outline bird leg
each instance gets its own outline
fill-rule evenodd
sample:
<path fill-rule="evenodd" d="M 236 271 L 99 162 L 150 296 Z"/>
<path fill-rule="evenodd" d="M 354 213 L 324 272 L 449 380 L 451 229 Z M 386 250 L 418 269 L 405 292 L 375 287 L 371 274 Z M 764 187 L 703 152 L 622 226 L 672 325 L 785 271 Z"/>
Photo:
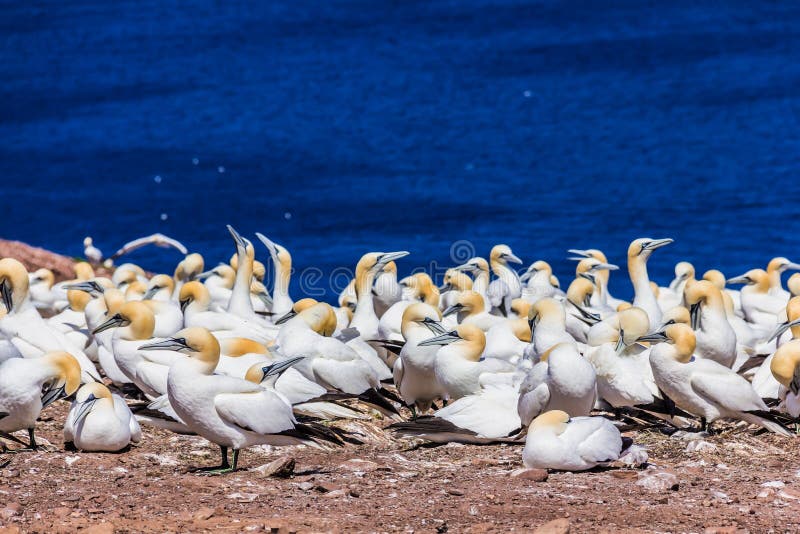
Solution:
<path fill-rule="evenodd" d="M 221 465 L 217 466 L 198 468 L 192 471 L 195 473 L 202 475 L 215 475 L 227 473 L 233 471 L 238 460 L 238 450 L 234 448 L 234 467 L 232 468 L 228 459 L 228 448 L 224 446 L 220 446 L 222 458 Z"/>
<path fill-rule="evenodd" d="M 709 432 L 709 428 L 710 426 L 705 417 L 701 417 L 701 431 L 704 432 Z"/>
<path fill-rule="evenodd" d="M 409 407 L 412 416 L 412 420 L 416 420 L 418 415 L 417 414 L 416 406 L 417 405 L 413 404 L 409 406 Z"/>
<path fill-rule="evenodd" d="M 30 441 L 29 446 L 30 450 L 34 451 L 38 449 L 38 446 L 35 440 L 34 429 L 33 427 L 28 429 L 29 441 Z"/>

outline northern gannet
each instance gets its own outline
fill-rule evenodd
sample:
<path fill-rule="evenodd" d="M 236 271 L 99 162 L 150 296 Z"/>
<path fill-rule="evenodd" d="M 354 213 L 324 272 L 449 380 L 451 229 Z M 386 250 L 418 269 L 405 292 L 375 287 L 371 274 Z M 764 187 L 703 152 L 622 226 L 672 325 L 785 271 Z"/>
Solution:
<path fill-rule="evenodd" d="M 372 290 L 375 278 L 378 272 L 382 270 L 387 263 L 406 256 L 410 253 L 403 251 L 384 253 L 379 251 L 366 254 L 360 259 L 356 267 L 356 278 L 355 287 L 357 298 L 357 305 L 350 326 L 358 329 L 360 336 L 363 340 L 375 339 L 379 337 L 379 320 L 375 312 Z"/>
<path fill-rule="evenodd" d="M 791 294 L 782 287 L 781 274 L 788 270 L 800 270 L 800 264 L 794 263 L 784 257 L 774 257 L 769 263 L 766 270 L 769 277 L 769 294 L 787 300 Z"/>
<path fill-rule="evenodd" d="M 441 295 L 441 306 L 443 310 L 455 303 L 461 291 L 472 290 L 473 284 L 472 280 L 467 274 L 451 268 L 446 271 L 443 281 L 443 285 L 439 288 Z"/>
<path fill-rule="evenodd" d="M 116 452 L 122 450 L 131 443 L 138 443 L 141 438 L 141 428 L 122 397 L 111 394 L 107 387 L 100 383 L 93 382 L 84 385 L 77 391 L 75 399 L 67 416 L 63 431 L 65 442 L 72 442 L 77 449 L 84 451 L 99 451 Z"/>
<path fill-rule="evenodd" d="M 539 362 L 528 372 L 520 388 L 517 409 L 523 426 L 529 425 L 534 418 L 546 411 L 553 409 L 564 410 L 576 415 L 588 415 L 596 402 L 596 374 L 593 365 L 579 354 L 574 344 L 558 343 L 542 354 Z"/>
<path fill-rule="evenodd" d="M 484 309 L 484 301 L 482 297 L 479 293 L 470 290 L 461 292 L 456 302 L 451 306 L 442 312 L 444 317 L 456 314 L 458 324 L 471 324 L 476 326 L 485 332 L 493 326 L 504 322 L 508 319 L 496 315 L 492 315 L 489 311 Z M 511 311 L 509 302 L 509 309 L 504 311 L 504 315 L 508 315 Z"/>
<path fill-rule="evenodd" d="M 88 236 L 83 239 L 84 257 L 90 262 L 96 265 L 98 265 L 102 262 L 104 257 L 102 251 L 93 245 L 93 241 L 92 237 Z"/>
<path fill-rule="evenodd" d="M 679 305 L 683 305 L 684 290 L 687 284 L 695 280 L 695 268 L 690 262 L 682 261 L 675 265 L 675 277 L 668 287 L 660 288 L 658 302 L 662 312 Z"/>
<path fill-rule="evenodd" d="M 643 449 L 623 440 L 619 431 L 610 420 L 600 417 L 572 417 L 564 411 L 554 410 L 542 414 L 533 421 L 528 431 L 525 446 L 522 453 L 524 466 L 531 468 L 538 468 L 568 471 L 583 471 L 619 460 L 634 465 L 647 463 L 647 454 Z"/>
<path fill-rule="evenodd" d="M 794 297 L 786 304 L 786 312 L 787 320 L 779 324 L 770 337 L 769 341 L 776 340 L 776 344 L 778 348 L 789 342 L 800 340 L 800 297 Z M 780 392 L 780 383 L 774 376 L 771 367 L 774 357 L 774 353 L 768 356 L 761 364 L 755 372 L 752 378 L 752 385 L 760 397 L 767 399 L 778 399 Z M 786 339 L 784 335 L 788 330 L 790 338 Z"/>
<path fill-rule="evenodd" d="M 61 351 L 47 353 L 39 358 L 13 358 L 0 363 L 0 434 L 6 434 L 20 430 L 27 430 L 29 437 L 29 449 L 36 449 L 35 432 L 35 424 L 43 408 L 62 397 L 71 395 L 77 391 L 81 381 L 81 369 L 76 359 L 71 354 Z"/>
<path fill-rule="evenodd" d="M 597 271 L 596 284 L 598 290 L 593 296 L 591 305 L 603 308 L 607 307 L 614 310 L 624 301 L 622 301 L 611 296 L 608 290 L 608 284 L 610 276 L 609 269 Z M 609 264 L 606 256 L 602 251 L 595 249 L 571 249 L 567 251 L 581 258 L 591 258 L 603 264 Z"/>
<path fill-rule="evenodd" d="M 753 269 L 744 274 L 727 280 L 727 284 L 746 284 L 741 291 L 741 305 L 744 316 L 747 321 L 767 330 L 772 330 L 778 322 L 778 316 L 784 308 L 786 300 L 769 293 L 770 285 L 770 279 L 766 271 L 759 269 Z"/>
<path fill-rule="evenodd" d="M 53 287 L 55 283 L 55 278 L 53 272 L 45 268 L 41 268 L 29 275 L 29 293 L 32 302 L 37 309 L 42 309 L 50 311 L 58 311 L 65 306 L 64 297 L 59 291 L 53 291 Z"/>
<path fill-rule="evenodd" d="M 633 241 L 628 248 L 628 271 L 634 290 L 634 298 L 632 305 L 643 309 L 649 316 L 651 329 L 657 329 L 661 324 L 662 311 L 658 304 L 657 299 L 650 285 L 647 268 L 647 262 L 653 250 L 674 242 L 671 238 L 662 239 L 640 238 Z"/>
<path fill-rule="evenodd" d="M 555 345 L 561 343 L 565 343 L 577 347 L 576 341 L 566 330 L 566 314 L 563 304 L 552 298 L 541 298 L 534 303 L 529 310 L 528 319 L 531 330 L 531 342 L 525 353 L 525 357 L 534 361 L 538 361 L 539 356 Z"/>
<path fill-rule="evenodd" d="M 164 274 L 152 276 L 142 300 L 153 312 L 155 316 L 155 321 L 154 337 L 166 337 L 173 334 L 184 326 L 184 317 L 177 301 L 173 299 L 175 283 L 172 277 Z"/>
<path fill-rule="evenodd" d="M 551 266 L 546 261 L 538 260 L 530 265 L 520 278 L 520 282 L 525 282 L 525 286 L 521 291 L 521 297 L 533 303 L 541 298 L 545 298 L 557 296 L 560 292 L 557 288 L 553 286 L 551 279 L 553 275 Z"/>
<path fill-rule="evenodd" d="M 286 248 L 272 241 L 259 232 L 255 234 L 267 248 L 273 261 L 274 275 L 274 281 L 272 295 L 273 303 L 271 309 L 275 317 L 279 317 L 287 313 L 291 310 L 294 303 L 293 299 L 289 296 L 289 288 L 292 271 L 292 259 L 291 255 Z"/>
<path fill-rule="evenodd" d="M 210 441 L 220 446 L 222 458 L 221 466 L 204 470 L 210 473 L 221 473 L 233 471 L 237 468 L 240 449 L 259 444 L 290 445 L 312 442 L 312 435 L 304 431 L 309 427 L 297 425 L 290 402 L 273 390 L 240 378 L 214 374 L 219 358 L 220 347 L 217 340 L 208 330 L 196 327 L 182 330 L 170 339 L 144 345 L 140 349 L 149 351 L 160 350 L 174 351 L 189 356 L 176 358 L 169 370 L 168 381 L 168 399 L 175 411 L 191 430 Z M 228 458 L 228 449 L 233 449 L 232 462 Z"/>
<path fill-rule="evenodd" d="M 800 339 L 793 339 L 780 347 L 775 353 L 770 364 L 771 373 L 780 384 L 778 398 L 782 401 L 781 408 L 794 418 L 800 417 Z"/>
<path fill-rule="evenodd" d="M 690 327 L 680 324 L 667 326 L 663 331 L 639 337 L 639 341 L 659 343 L 650 350 L 650 361 L 656 384 L 679 408 L 700 418 L 702 429 L 706 430 L 708 424 L 720 418 L 730 418 L 742 420 L 759 425 L 773 432 L 785 435 L 791 435 L 783 426 L 769 419 L 769 409 L 748 381 L 730 369 L 712 360 L 692 357 L 697 343 L 695 335 Z"/>
<path fill-rule="evenodd" d="M 696 356 L 715 361 L 731 369 L 737 358 L 737 341 L 736 334 L 727 317 L 721 292 L 710 282 L 702 280 L 685 285 L 684 298 L 690 312 L 691 325 L 695 332 L 697 345 L 695 351 Z"/>
<path fill-rule="evenodd" d="M 112 255 L 110 259 L 115 260 L 121 256 L 148 245 L 154 245 L 163 248 L 174 248 L 185 256 L 189 252 L 183 244 L 176 240 L 159 233 L 156 233 L 151 235 L 133 240 L 125 244 Z"/>
<path fill-rule="evenodd" d="M 465 263 L 454 268 L 455 270 L 469 274 L 473 277 L 472 290 L 480 294 L 484 298 L 486 309 L 491 309 L 491 303 L 488 298 L 487 294 L 489 285 L 490 277 L 489 265 L 487 261 L 480 257 L 473 257 Z"/>
<path fill-rule="evenodd" d="M 522 264 L 522 260 L 514 255 L 510 247 L 504 244 L 498 244 L 493 247 L 490 253 L 490 266 L 492 271 L 497 278 L 489 284 L 486 295 L 489 299 L 491 307 L 487 312 L 491 312 L 496 309 L 504 316 L 508 315 L 512 300 L 521 296 L 521 281 L 516 271 L 509 267 L 508 263 Z"/>

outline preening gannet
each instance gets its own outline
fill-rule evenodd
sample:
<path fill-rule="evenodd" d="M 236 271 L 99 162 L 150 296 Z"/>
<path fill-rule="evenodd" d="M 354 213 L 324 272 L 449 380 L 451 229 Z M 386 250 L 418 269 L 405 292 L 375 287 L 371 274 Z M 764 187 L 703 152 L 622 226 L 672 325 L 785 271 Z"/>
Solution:
<path fill-rule="evenodd" d="M 78 450 L 116 452 L 122 450 L 131 443 L 138 443 L 141 438 L 141 428 L 122 397 L 113 394 L 101 383 L 93 382 L 84 385 L 79 389 L 67 417 L 63 431 L 65 442 L 72 442 Z"/>
<path fill-rule="evenodd" d="M 690 311 L 691 326 L 695 331 L 697 345 L 695 351 L 696 356 L 713 360 L 729 368 L 733 367 L 737 357 L 737 340 L 735 331 L 728 320 L 721 292 L 710 282 L 703 280 L 685 285 L 684 298 Z"/>
<path fill-rule="evenodd" d="M 780 347 L 774 355 L 770 363 L 770 370 L 774 377 L 781 385 L 778 396 L 782 402 L 781 406 L 784 411 L 795 418 L 800 417 L 800 339 L 793 339 Z M 800 319 L 796 322 L 800 325 Z"/>

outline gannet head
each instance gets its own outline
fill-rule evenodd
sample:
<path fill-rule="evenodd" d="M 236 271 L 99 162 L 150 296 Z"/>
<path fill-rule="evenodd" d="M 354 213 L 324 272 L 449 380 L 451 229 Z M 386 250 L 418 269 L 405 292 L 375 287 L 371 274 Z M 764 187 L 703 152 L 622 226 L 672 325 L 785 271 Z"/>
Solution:
<path fill-rule="evenodd" d="M 52 271 L 48 269 L 44 268 L 40 268 L 29 276 L 30 285 L 40 284 L 44 284 L 48 289 L 52 288 L 55 282 L 55 277 Z"/>
<path fill-rule="evenodd" d="M 471 274 L 474 276 L 476 276 L 481 273 L 489 273 L 489 266 L 488 262 L 484 259 L 480 257 L 474 257 L 469 260 L 465 263 L 454 268 L 455 270 Z"/>
<path fill-rule="evenodd" d="M 559 410 L 551 410 L 541 414 L 533 420 L 530 426 L 531 432 L 542 430 L 550 431 L 558 435 L 562 434 L 567 428 L 567 426 L 570 421 L 570 416 L 566 412 Z"/>
<path fill-rule="evenodd" d="M 272 385 L 283 372 L 295 364 L 304 359 L 302 356 L 269 363 L 261 362 L 253 365 L 247 370 L 244 379 L 256 384 L 265 383 Z"/>
<path fill-rule="evenodd" d="M 520 277 L 520 281 L 524 282 L 539 272 L 547 272 L 548 277 L 552 276 L 552 269 L 549 263 L 545 261 L 541 260 L 537 260 L 527 268 L 527 270 Z"/>
<path fill-rule="evenodd" d="M 237 248 L 237 256 L 243 252 L 248 261 L 252 266 L 255 256 L 255 250 L 251 242 L 243 237 L 231 226 L 227 224 L 227 227 L 234 241 Z"/>
<path fill-rule="evenodd" d="M 682 261 L 676 264 L 674 269 L 675 277 L 670 285 L 670 289 L 674 289 L 681 283 L 695 278 L 695 268 L 690 262 Z"/>
<path fill-rule="evenodd" d="M 724 275 L 720 270 L 712 269 L 705 272 L 702 279 L 711 282 L 717 289 L 722 290 L 724 289 L 726 284 L 726 280 Z"/>
<path fill-rule="evenodd" d="M 189 305 L 193 303 L 197 304 L 196 308 L 202 311 L 207 310 L 211 302 L 210 292 L 203 284 L 197 281 L 191 281 L 186 283 L 181 287 L 179 295 L 179 303 L 182 311 L 185 312 Z"/>
<path fill-rule="evenodd" d="M 75 399 L 75 403 L 78 407 L 74 420 L 74 424 L 78 424 L 89 414 L 97 402 L 103 400 L 110 401 L 113 407 L 113 401 L 111 393 L 107 387 L 103 384 L 98 382 L 89 382 L 78 389 Z"/>
<path fill-rule="evenodd" d="M 616 265 L 602 262 L 594 258 L 584 258 L 579 261 L 576 267 L 576 276 L 583 276 L 587 273 L 595 273 L 599 271 L 606 271 L 617 270 L 620 268 Z"/>
<path fill-rule="evenodd" d="M 430 276 L 426 273 L 416 273 L 414 276 L 419 297 L 425 303 L 435 307 L 439 306 L 440 293 L 438 288 L 434 283 Z"/>
<path fill-rule="evenodd" d="M 331 336 L 336 329 L 337 321 L 335 313 L 333 309 L 329 304 L 317 302 L 311 306 L 297 313 L 310 328 L 317 333 L 327 337 Z"/>
<path fill-rule="evenodd" d="M 123 281 L 131 282 L 135 279 L 147 277 L 145 271 L 140 267 L 132 263 L 125 263 L 116 268 L 112 276 L 112 280 L 118 288 L 123 285 Z M 95 277 L 93 273 L 89 278 Z M 133 277 L 128 273 L 133 272 Z M 77 263 L 76 265 L 76 273 L 77 271 Z"/>
<path fill-rule="evenodd" d="M 139 301 L 130 301 L 123 304 L 116 313 L 111 316 L 103 323 L 93 330 L 94 335 L 112 328 L 120 328 L 120 338 L 127 340 L 143 340 L 152 338 L 155 325 L 155 316 L 149 307 L 145 304 Z"/>
<path fill-rule="evenodd" d="M 566 322 L 566 314 L 563 306 L 559 301 L 548 297 L 537 300 L 529 309 L 528 318 L 529 325 L 532 331 L 543 321 L 551 323 L 556 322 L 563 326 Z"/>
<path fill-rule="evenodd" d="M 784 257 L 774 257 L 769 263 L 766 270 L 769 275 L 774 272 L 781 273 L 785 272 L 787 270 L 800 270 L 800 264 L 795 263 L 791 261 Z"/>
<path fill-rule="evenodd" d="M 130 301 L 135 300 L 143 300 L 144 296 L 147 291 L 147 286 L 142 282 L 138 280 L 128 284 L 125 290 L 125 295 L 126 299 Z"/>
<path fill-rule="evenodd" d="M 291 255 L 286 248 L 272 241 L 261 233 L 256 233 L 256 235 L 268 249 L 272 258 L 275 262 L 281 273 L 285 275 L 291 272 L 292 264 L 292 259 Z"/>
<path fill-rule="evenodd" d="M 403 313 L 401 323 L 401 332 L 404 338 L 408 338 L 411 328 L 416 325 L 420 325 L 425 327 L 434 334 L 440 334 L 444 333 L 444 328 L 438 323 L 441 321 L 442 315 L 439 309 L 424 303 L 413 303 L 406 308 Z"/>
<path fill-rule="evenodd" d="M 103 294 L 103 298 L 106 308 L 107 317 L 114 315 L 122 306 L 125 302 L 124 294 L 119 290 L 112 287 L 105 290 Z"/>
<path fill-rule="evenodd" d="M 691 320 L 691 326 L 696 329 L 700 327 L 700 310 L 701 306 L 706 305 L 723 313 L 725 312 L 723 298 L 721 292 L 710 282 L 706 280 L 700 280 L 686 285 L 684 292 L 684 299 L 689 309 Z"/>
<path fill-rule="evenodd" d="M 12 258 L 4 258 L 0 260 L 0 297 L 7 312 L 10 313 L 14 310 L 14 307 L 22 304 L 28 294 L 30 281 L 27 271 L 23 264 L 17 260 Z"/>
<path fill-rule="evenodd" d="M 159 292 L 164 291 L 165 300 L 167 300 L 172 296 L 175 287 L 175 283 L 173 278 L 165 274 L 154 275 L 148 283 L 147 289 L 143 297 L 143 300 L 153 299 Z"/>
<path fill-rule="evenodd" d="M 753 287 L 757 292 L 762 293 L 766 292 L 769 288 L 769 276 L 766 271 L 759 269 L 752 269 L 743 275 L 728 279 L 726 284 L 744 284 Z"/>
<path fill-rule="evenodd" d="M 177 265 L 173 275 L 174 279 L 180 282 L 185 282 L 193 280 L 203 271 L 205 263 L 202 255 L 198 253 L 193 253 L 188 255 L 182 260 Z"/>
<path fill-rule="evenodd" d="M 92 297 L 89 293 L 82 291 L 73 289 L 67 291 L 67 298 L 70 308 L 75 311 L 80 312 L 85 311 L 86 305 L 91 301 Z"/>
<path fill-rule="evenodd" d="M 649 317 L 644 309 L 637 307 L 631 307 L 618 313 L 619 335 L 620 342 L 626 346 L 632 345 L 642 336 L 647 334 L 649 329 Z"/>
<path fill-rule="evenodd" d="M 228 357 L 240 357 L 246 354 L 260 354 L 265 355 L 269 352 L 268 347 L 251 339 L 242 337 L 227 337 L 219 340 L 222 354 Z"/>
<path fill-rule="evenodd" d="M 504 244 L 498 244 L 493 247 L 490 253 L 490 261 L 494 264 L 506 265 L 509 263 L 522 264 L 522 260 L 515 255 L 513 253 L 510 247 Z"/>
<path fill-rule="evenodd" d="M 660 248 L 673 242 L 674 240 L 670 238 L 659 239 L 645 238 L 638 238 L 631 242 L 627 254 L 629 260 L 640 257 L 645 261 L 649 258 L 653 250 Z"/>
<path fill-rule="evenodd" d="M 777 381 L 797 396 L 800 391 L 800 340 L 795 339 L 780 346 L 774 354 L 770 365 L 770 369 L 774 377 Z"/>
<path fill-rule="evenodd" d="M 118 269 L 112 276 L 112 280 L 115 284 L 118 289 L 124 290 L 129 285 L 139 280 L 135 271 L 127 269 L 121 271 Z"/>
<path fill-rule="evenodd" d="M 690 325 L 691 321 L 690 311 L 685 306 L 676 306 L 665 311 L 662 316 L 663 323 L 661 329 L 673 324 L 681 324 Z"/>
<path fill-rule="evenodd" d="M 587 307 L 590 306 L 591 297 L 594 291 L 594 285 L 587 279 L 580 277 L 573 280 L 567 291 L 567 299 L 574 305 Z"/>
<path fill-rule="evenodd" d="M 93 239 L 89 236 L 88 236 L 84 238 L 83 243 L 84 248 L 86 248 L 92 246 L 93 242 Z"/>
<path fill-rule="evenodd" d="M 457 313 L 465 312 L 468 315 L 473 315 L 478 314 L 484 311 L 484 304 L 483 297 L 475 291 L 470 290 L 468 291 L 463 291 L 459 294 L 456 302 L 443 311 L 443 316 L 448 316 Z"/>
<path fill-rule="evenodd" d="M 309 298 L 304 298 L 295 302 L 290 310 L 284 315 L 276 320 L 275 321 L 276 326 L 285 323 L 297 315 L 301 312 L 310 308 L 318 303 L 317 299 Z"/>
<path fill-rule="evenodd" d="M 525 343 L 530 343 L 531 339 L 531 331 L 526 316 L 521 316 L 516 319 L 509 319 L 509 324 L 512 332 L 516 338 Z"/>
<path fill-rule="evenodd" d="M 458 291 L 471 290 L 473 285 L 472 279 L 467 275 L 455 269 L 450 268 L 446 272 L 444 278 L 444 285 L 439 288 L 442 291 L 446 291 L 453 290 Z"/>
<path fill-rule="evenodd" d="M 608 261 L 606 255 L 602 251 L 595 249 L 569 249 L 568 253 L 572 254 L 577 257 L 584 258 L 593 258 L 603 263 L 607 263 Z"/>
<path fill-rule="evenodd" d="M 792 332 L 792 336 L 795 340 L 800 339 L 800 296 L 790 298 L 786 306 L 786 310 L 787 320 L 779 324 L 774 332 L 770 336 L 768 340 L 769 341 L 779 337 L 787 330 L 791 328 Z"/>
<path fill-rule="evenodd" d="M 452 345 L 459 348 L 460 355 L 467 360 L 477 362 L 482 354 L 485 347 L 485 334 L 476 326 L 468 324 L 460 324 L 455 330 L 430 338 L 419 343 L 418 346 L 448 345 Z"/>
<path fill-rule="evenodd" d="M 358 296 L 363 291 L 372 291 L 370 280 L 374 280 L 375 275 L 380 271 L 390 262 L 406 256 L 410 253 L 406 251 L 399 251 L 397 252 L 371 252 L 362 256 L 356 267 L 356 280 L 355 289 Z"/>
<path fill-rule="evenodd" d="M 520 298 L 516 298 L 512 300 L 510 308 L 512 313 L 516 315 L 516 317 L 521 318 L 527 319 L 528 315 L 531 305 L 530 301 Z"/>
<path fill-rule="evenodd" d="M 662 331 L 641 336 L 637 341 L 643 341 L 656 343 L 661 342 L 666 342 L 674 345 L 674 349 L 671 354 L 674 359 L 681 363 L 688 363 L 692 358 L 696 345 L 696 337 L 694 332 L 688 325 L 682 324 L 674 324 L 666 327 Z"/>
<path fill-rule="evenodd" d="M 787 286 L 792 296 L 800 296 L 800 273 L 796 273 L 789 277 L 787 282 Z"/>
<path fill-rule="evenodd" d="M 233 268 L 226 264 L 219 264 L 219 265 L 208 271 L 199 274 L 194 278 L 199 279 L 205 279 L 208 281 L 214 279 L 222 288 L 232 289 L 235 282 L 236 274 L 235 268 Z"/>
<path fill-rule="evenodd" d="M 622 302 L 617 306 L 616 311 L 619 312 L 623 311 L 632 307 L 632 304 L 628 302 Z"/>
<path fill-rule="evenodd" d="M 171 338 L 162 341 L 146 344 L 139 347 L 140 350 L 164 350 L 184 353 L 201 364 L 210 375 L 219 363 L 220 351 L 220 343 L 210 331 L 202 327 L 190 327 L 179 331 Z"/>
<path fill-rule="evenodd" d="M 42 363 L 52 369 L 56 382 L 55 387 L 50 389 L 59 391 L 60 394 L 53 397 L 53 401 L 62 394 L 68 396 L 76 392 L 80 386 L 81 378 L 81 368 L 76 358 L 72 355 L 64 351 L 54 351 L 46 353 L 42 357 Z"/>

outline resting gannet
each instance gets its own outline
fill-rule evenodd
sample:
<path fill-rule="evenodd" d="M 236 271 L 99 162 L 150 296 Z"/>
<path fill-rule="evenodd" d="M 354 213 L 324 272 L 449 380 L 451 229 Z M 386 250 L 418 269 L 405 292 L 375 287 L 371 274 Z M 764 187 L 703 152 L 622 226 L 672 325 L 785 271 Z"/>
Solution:
<path fill-rule="evenodd" d="M 79 389 L 67 417 L 63 431 L 65 442 L 72 442 L 77 449 L 84 451 L 99 451 L 116 452 L 122 450 L 131 443 L 138 443 L 141 438 L 141 428 L 122 397 L 111 394 L 107 387 L 100 383 L 93 382 L 84 385 Z"/>
<path fill-rule="evenodd" d="M 406 256 L 410 253 L 404 251 L 397 252 L 374 252 L 366 254 L 360 259 L 356 267 L 356 277 L 355 288 L 357 296 L 357 305 L 350 326 L 358 329 L 360 335 L 363 340 L 375 339 L 379 337 L 379 320 L 375 312 L 372 292 L 375 278 L 378 272 L 382 270 L 387 263 Z"/>
<path fill-rule="evenodd" d="M 461 292 L 455 304 L 444 310 L 442 315 L 445 317 L 456 314 L 458 324 L 470 324 L 476 326 L 485 332 L 493 326 L 504 322 L 508 319 L 499 316 L 490 314 L 484 307 L 484 301 L 479 293 L 470 290 Z M 510 312 L 510 302 L 509 307 L 503 314 L 507 316 Z"/>
<path fill-rule="evenodd" d="M 800 339 L 794 339 L 781 346 L 774 355 L 770 364 L 770 370 L 774 377 L 780 384 L 778 397 L 782 402 L 781 406 L 784 411 L 795 418 L 800 417 Z"/>
<path fill-rule="evenodd" d="M 662 312 L 672 308 L 683 304 L 684 290 L 687 284 L 695 280 L 695 270 L 693 265 L 689 262 L 681 261 L 675 265 L 675 277 L 668 287 L 660 288 L 658 303 L 661 308 Z"/>
<path fill-rule="evenodd" d="M 778 322 L 778 316 L 785 306 L 786 299 L 769 294 L 770 287 L 769 276 L 763 269 L 752 269 L 743 275 L 726 280 L 728 284 L 747 284 L 741 291 L 741 306 L 746 320 L 762 328 L 772 330 Z"/>
<path fill-rule="evenodd" d="M 685 285 L 684 298 L 690 311 L 691 325 L 695 332 L 697 345 L 694 354 L 699 357 L 713 360 L 729 368 L 733 367 L 737 357 L 737 341 L 736 334 L 727 317 L 721 292 L 710 282 L 703 280 Z"/>
<path fill-rule="evenodd" d="M 274 273 L 274 282 L 272 296 L 273 303 L 271 310 L 275 317 L 279 317 L 286 314 L 291 310 L 294 303 L 293 299 L 289 296 L 289 288 L 292 271 L 292 259 L 291 255 L 286 248 L 272 241 L 262 234 L 256 232 L 256 235 L 268 249 L 273 263 Z"/>
<path fill-rule="evenodd" d="M 800 270 L 800 264 L 794 263 L 784 257 L 776 257 L 771 260 L 768 265 L 766 271 L 769 277 L 769 294 L 786 300 L 790 297 L 790 293 L 782 288 L 781 274 L 787 270 Z"/>
<path fill-rule="evenodd" d="M 786 304 L 786 312 L 787 320 L 778 325 L 778 326 L 771 335 L 769 340 L 776 339 L 776 343 L 779 349 L 785 344 L 792 341 L 800 340 L 800 297 L 794 297 Z M 775 399 L 779 398 L 780 390 L 780 384 L 771 370 L 771 365 L 774 358 L 774 354 L 770 354 L 761 364 L 755 373 L 752 379 L 752 385 L 760 397 L 767 399 Z M 788 330 L 790 338 L 786 339 L 784 335 Z"/>
<path fill-rule="evenodd" d="M 603 308 L 607 307 L 614 310 L 624 301 L 613 298 L 608 291 L 608 283 L 610 275 L 609 269 L 605 269 L 598 271 L 596 281 L 597 290 L 594 294 L 592 300 L 592 305 Z M 592 258 L 603 264 L 608 264 L 607 256 L 601 251 L 596 249 L 588 249 L 584 250 L 578 249 L 571 249 L 567 251 L 579 257 L 573 259 L 586 258 Z"/>
<path fill-rule="evenodd" d="M 515 299 L 512 303 L 512 314 L 519 313 L 523 314 L 518 318 L 509 319 L 493 326 L 486 333 L 486 343 L 483 355 L 484 358 L 496 358 L 516 364 L 521 360 L 531 340 L 531 330 L 527 320 L 528 302 L 521 299 Z"/>
<path fill-rule="evenodd" d="M 472 290 L 480 294 L 484 299 L 486 309 L 491 309 L 491 303 L 487 295 L 490 277 L 489 264 L 485 259 L 478 257 L 473 257 L 465 263 L 454 268 L 455 270 L 469 274 L 473 277 Z"/>
<path fill-rule="evenodd" d="M 679 408 L 700 418 L 702 429 L 706 430 L 708 424 L 720 418 L 738 419 L 759 425 L 775 433 L 790 435 L 788 431 L 779 424 L 764 417 L 769 417 L 768 408 L 748 381 L 730 369 L 712 360 L 692 357 L 697 343 L 695 335 L 690 327 L 680 324 L 667 326 L 663 331 L 639 337 L 639 341 L 662 342 L 652 348 L 649 356 L 656 384 Z"/>
<path fill-rule="evenodd" d="M 596 310 L 591 307 L 591 299 L 595 289 L 594 283 L 585 277 L 577 277 L 570 285 L 567 291 L 566 298 L 568 305 L 566 311 L 566 320 L 565 327 L 567 332 L 577 341 L 582 343 L 586 343 L 590 326 L 602 319 L 602 315 Z"/>
<path fill-rule="evenodd" d="M 791 276 L 787 282 L 787 286 L 789 290 L 792 297 L 800 296 L 800 273 L 796 273 Z"/>
<path fill-rule="evenodd" d="M 552 268 L 546 261 L 538 260 L 529 266 L 527 270 L 520 277 L 521 282 L 525 282 L 526 286 L 521 291 L 521 297 L 532 303 L 536 302 L 538 299 L 557 296 L 560 291 L 551 283 L 552 273 Z"/>
<path fill-rule="evenodd" d="M 564 411 L 554 410 L 542 414 L 533 421 L 528 432 L 525 446 L 522 453 L 524 466 L 531 468 L 539 468 L 569 471 L 582 471 L 619 460 L 632 465 L 646 464 L 647 454 L 643 449 L 623 440 L 619 431 L 610 420 L 600 417 L 572 417 Z"/>
<path fill-rule="evenodd" d="M 539 356 L 555 345 L 561 343 L 565 343 L 577 347 L 575 340 L 566 332 L 566 314 L 563 304 L 551 298 L 542 298 L 535 302 L 529 310 L 528 319 L 531 330 L 531 342 L 525 353 L 525 357 L 534 361 L 538 361 Z"/>
<path fill-rule="evenodd" d="M 441 293 L 441 307 L 445 309 L 455 303 L 461 291 L 472 290 L 473 284 L 472 279 L 466 274 L 455 269 L 448 269 L 445 274 L 443 284 L 439 289 Z"/>
<path fill-rule="evenodd" d="M 53 291 L 55 280 L 54 274 L 48 269 L 42 268 L 29 275 L 29 292 L 32 303 L 38 309 L 42 309 L 50 311 L 57 311 L 63 308 L 65 304 L 63 297 L 58 291 Z"/>
<path fill-rule="evenodd" d="M 185 326 L 198 326 L 206 328 L 224 337 L 232 336 L 250 338 L 262 344 L 266 344 L 273 340 L 277 332 L 275 328 L 260 321 L 246 320 L 226 312 L 210 311 L 211 298 L 208 289 L 198 281 L 192 281 L 185 284 L 181 289 L 179 299 L 179 304 L 183 312 Z"/>
<path fill-rule="evenodd" d="M 43 408 L 62 397 L 71 395 L 77 391 L 81 381 L 81 369 L 76 359 L 67 352 L 57 351 L 35 358 L 13 358 L 0 363 L 0 435 L 27 429 L 29 437 L 29 449 L 37 449 L 34 432 L 35 424 Z"/>

